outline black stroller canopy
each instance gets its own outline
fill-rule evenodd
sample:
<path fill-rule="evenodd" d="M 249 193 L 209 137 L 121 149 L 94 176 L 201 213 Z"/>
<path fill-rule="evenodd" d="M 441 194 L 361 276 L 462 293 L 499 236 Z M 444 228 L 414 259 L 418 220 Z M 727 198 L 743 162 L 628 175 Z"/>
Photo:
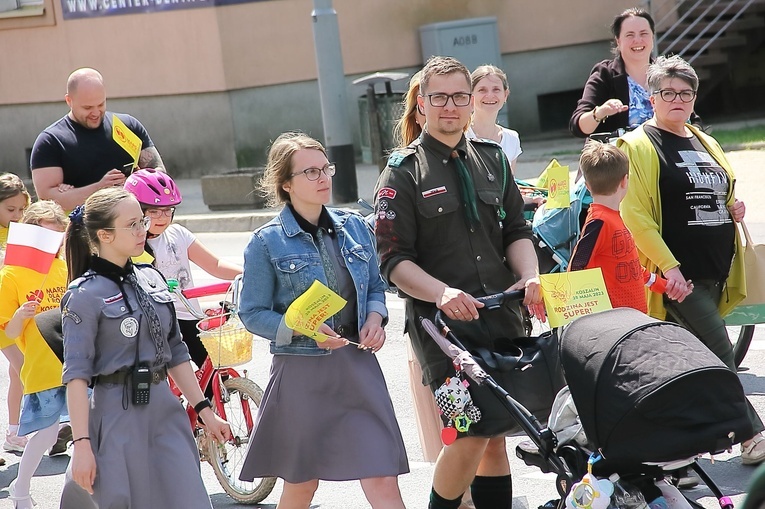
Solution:
<path fill-rule="evenodd" d="M 750 438 L 753 434 L 752 427 L 746 415 L 746 399 L 737 375 L 731 371 L 691 333 L 677 324 L 659 321 L 631 308 L 620 308 L 580 318 L 564 328 L 560 338 L 561 363 L 584 430 L 592 444 L 608 459 L 647 462 L 674 461 L 707 452 L 716 453 L 730 448 L 732 444 Z"/>

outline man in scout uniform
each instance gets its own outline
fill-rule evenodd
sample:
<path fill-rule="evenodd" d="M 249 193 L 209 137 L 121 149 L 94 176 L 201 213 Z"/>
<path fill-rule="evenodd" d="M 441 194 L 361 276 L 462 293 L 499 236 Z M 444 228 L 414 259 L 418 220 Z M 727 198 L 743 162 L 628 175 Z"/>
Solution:
<path fill-rule="evenodd" d="M 454 371 L 450 361 L 420 326 L 419 316 L 432 319 L 437 307 L 451 320 L 454 333 L 468 344 L 492 348 L 492 338 L 524 336 L 518 303 L 509 303 L 499 310 L 479 315 L 480 304 L 473 296 L 488 295 L 510 289 L 527 289 L 524 302 L 533 314 L 543 314 L 537 263 L 530 230 L 523 217 L 523 202 L 501 148 L 490 142 L 465 139 L 463 132 L 470 119 L 473 103 L 469 71 L 459 61 L 448 57 L 431 57 L 422 72 L 418 105 L 425 112 L 426 126 L 420 138 L 392 155 L 378 181 L 375 194 L 377 247 L 383 276 L 406 297 L 406 327 L 423 370 L 423 381 L 435 391 Z M 436 463 L 429 508 L 436 509 L 458 508 L 463 494 L 469 485 L 476 508 L 510 509 L 513 498 L 504 434 L 513 428 L 512 419 L 487 388 L 472 385 L 469 390 L 483 417 L 442 451 Z"/>

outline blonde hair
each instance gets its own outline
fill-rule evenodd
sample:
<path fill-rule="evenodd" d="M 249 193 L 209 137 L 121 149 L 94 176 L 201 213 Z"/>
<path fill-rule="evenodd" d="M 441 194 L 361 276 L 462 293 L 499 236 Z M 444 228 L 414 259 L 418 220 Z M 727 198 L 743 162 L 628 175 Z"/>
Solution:
<path fill-rule="evenodd" d="M 68 218 L 60 205 L 51 200 L 42 200 L 31 204 L 25 209 L 20 221 L 20 223 L 39 225 L 44 222 L 49 222 L 57 225 L 64 229 L 68 226 Z"/>
<path fill-rule="evenodd" d="M 403 104 L 403 112 L 401 117 L 396 123 L 394 130 L 394 139 L 398 147 L 404 147 L 408 145 L 418 137 L 422 131 L 422 127 L 417 123 L 416 118 L 418 106 L 417 98 L 420 91 L 420 83 L 421 71 L 419 71 L 411 77 L 409 84 L 409 88 L 404 97 Z"/>
<path fill-rule="evenodd" d="M 290 202 L 289 193 L 283 189 L 283 185 L 292 178 L 292 159 L 294 154 L 301 149 L 319 150 L 327 157 L 326 150 L 320 142 L 301 132 L 288 132 L 282 134 L 274 140 L 269 150 L 267 162 L 263 176 L 258 183 L 262 193 L 267 199 L 269 206 L 275 206 Z"/>
<path fill-rule="evenodd" d="M 10 173 L 0 174 L 0 202 L 16 196 L 22 193 L 26 198 L 26 207 L 28 207 L 31 201 L 30 195 L 25 186 L 24 182 L 16 174 Z"/>

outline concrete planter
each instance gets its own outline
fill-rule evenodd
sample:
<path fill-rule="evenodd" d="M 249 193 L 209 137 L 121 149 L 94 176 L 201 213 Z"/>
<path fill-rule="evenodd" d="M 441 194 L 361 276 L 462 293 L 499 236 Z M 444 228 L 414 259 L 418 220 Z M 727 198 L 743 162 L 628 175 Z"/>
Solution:
<path fill-rule="evenodd" d="M 211 211 L 261 209 L 265 207 L 265 199 L 261 196 L 257 187 L 263 172 L 263 168 L 242 168 L 225 174 L 202 176 L 201 181 L 202 195 L 205 204 Z"/>

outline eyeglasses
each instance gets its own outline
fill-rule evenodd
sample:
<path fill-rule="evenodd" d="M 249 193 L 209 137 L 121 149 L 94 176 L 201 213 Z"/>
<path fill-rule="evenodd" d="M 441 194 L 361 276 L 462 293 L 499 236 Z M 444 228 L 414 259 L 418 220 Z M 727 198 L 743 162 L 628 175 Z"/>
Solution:
<path fill-rule="evenodd" d="M 292 173 L 289 177 L 294 177 L 303 174 L 310 181 L 315 181 L 319 179 L 322 171 L 325 175 L 329 177 L 333 177 L 336 172 L 336 167 L 334 163 L 329 163 L 322 168 L 311 167 L 296 173 Z"/>
<path fill-rule="evenodd" d="M 445 107 L 450 98 L 455 106 L 456 107 L 464 107 L 469 105 L 472 95 L 471 93 L 466 93 L 458 92 L 460 93 L 448 94 L 428 94 L 427 96 L 432 107 Z"/>
<path fill-rule="evenodd" d="M 676 91 L 672 89 L 664 89 L 653 92 L 654 95 L 660 95 L 663 101 L 668 102 L 673 102 L 676 97 L 680 97 L 681 102 L 686 103 L 690 103 L 696 96 L 697 92 L 693 90 L 688 90 Z"/>
<path fill-rule="evenodd" d="M 141 219 L 136 221 L 127 227 L 113 227 L 101 228 L 107 230 L 130 230 L 134 236 L 139 236 L 149 230 L 151 223 L 151 219 L 148 217 L 144 217 Z"/>
<path fill-rule="evenodd" d="M 155 208 L 148 209 L 144 212 L 146 216 L 154 219 L 158 219 L 164 216 L 168 217 L 172 217 L 175 211 L 175 207 L 171 207 L 167 208 L 161 208 L 163 209 Z"/>

